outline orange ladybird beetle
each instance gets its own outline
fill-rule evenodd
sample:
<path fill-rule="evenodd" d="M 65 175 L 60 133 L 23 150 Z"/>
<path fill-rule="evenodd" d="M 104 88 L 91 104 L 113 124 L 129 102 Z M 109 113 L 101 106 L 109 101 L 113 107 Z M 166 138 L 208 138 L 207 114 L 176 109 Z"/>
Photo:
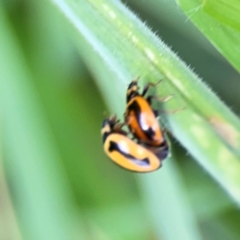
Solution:
<path fill-rule="evenodd" d="M 136 172 L 150 172 L 156 170 L 161 167 L 161 160 L 153 152 L 142 146 L 138 144 L 128 137 L 126 132 L 121 129 L 124 124 L 119 124 L 119 120 L 116 119 L 116 116 L 111 116 L 113 117 L 108 118 L 103 121 L 101 132 L 103 142 L 104 150 L 110 159 L 118 165 L 128 170 Z"/>
<path fill-rule="evenodd" d="M 169 151 L 169 147 L 163 132 L 161 128 L 157 119 L 158 115 L 158 111 L 152 109 L 151 104 L 152 99 L 157 97 L 150 95 L 146 97 L 145 96 L 150 86 L 154 86 L 159 85 L 160 81 L 156 84 L 152 83 L 148 83 L 144 88 L 142 94 L 139 93 L 138 78 L 130 83 L 127 90 L 127 104 L 126 111 L 124 115 L 125 117 L 125 121 L 128 126 L 130 131 L 139 142 L 145 145 L 148 149 L 152 151 L 161 159 L 167 158 Z M 171 97 L 169 95 L 168 97 L 161 100 L 161 101 L 165 101 Z"/>

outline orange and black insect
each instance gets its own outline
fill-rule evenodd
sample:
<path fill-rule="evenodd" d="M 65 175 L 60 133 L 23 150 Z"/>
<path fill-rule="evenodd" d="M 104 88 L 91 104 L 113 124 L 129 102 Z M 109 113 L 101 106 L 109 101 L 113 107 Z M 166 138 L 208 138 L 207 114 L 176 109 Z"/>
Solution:
<path fill-rule="evenodd" d="M 124 124 L 120 124 L 116 117 L 117 116 L 113 116 L 108 118 L 103 121 L 101 132 L 103 142 L 104 150 L 111 160 L 123 168 L 131 171 L 138 172 L 150 172 L 158 169 L 161 165 L 161 159 L 155 155 L 152 151 L 150 151 L 145 147 L 138 144 L 128 137 L 126 132 L 121 129 Z"/>
<path fill-rule="evenodd" d="M 127 92 L 127 105 L 125 115 L 125 121 L 129 128 L 131 132 L 138 141 L 151 149 L 160 159 L 165 159 L 168 155 L 168 144 L 165 137 L 157 118 L 159 115 L 158 111 L 152 109 L 151 105 L 152 99 L 157 97 L 150 95 L 146 97 L 145 96 L 150 86 L 156 86 L 161 82 L 155 83 L 157 84 L 152 83 L 148 83 L 144 88 L 142 93 L 139 93 L 138 79 L 131 82 L 128 87 Z M 171 97 L 167 97 L 160 101 L 165 101 Z"/>

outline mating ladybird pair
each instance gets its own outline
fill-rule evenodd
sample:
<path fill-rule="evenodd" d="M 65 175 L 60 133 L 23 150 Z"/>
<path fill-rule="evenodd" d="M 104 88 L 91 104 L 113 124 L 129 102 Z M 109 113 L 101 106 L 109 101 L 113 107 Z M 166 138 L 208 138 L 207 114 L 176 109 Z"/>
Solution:
<path fill-rule="evenodd" d="M 144 87 L 142 94 L 139 93 L 138 79 L 129 84 L 127 92 L 127 104 L 126 111 L 124 115 L 125 119 L 125 123 L 120 124 L 116 116 L 112 116 L 104 120 L 101 131 L 105 153 L 109 156 L 111 160 L 120 166 L 128 170 L 138 172 L 150 172 L 156 170 L 161 167 L 162 160 L 168 156 L 169 151 L 169 147 L 162 130 L 157 119 L 159 113 L 151 108 L 151 101 L 156 96 L 151 96 L 145 97 L 146 94 L 150 86 L 156 86 L 159 82 L 157 84 L 149 83 Z M 136 140 L 136 142 L 127 136 L 129 134 L 121 128 L 126 124 Z"/>

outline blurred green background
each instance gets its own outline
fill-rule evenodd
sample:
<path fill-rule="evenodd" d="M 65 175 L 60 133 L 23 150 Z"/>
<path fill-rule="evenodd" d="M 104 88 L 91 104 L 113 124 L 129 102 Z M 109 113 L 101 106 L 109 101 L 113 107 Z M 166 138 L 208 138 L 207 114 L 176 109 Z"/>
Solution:
<path fill-rule="evenodd" d="M 240 218 L 239 209 L 214 180 L 172 139 L 173 157 L 165 161 L 163 168 L 156 172 L 142 175 L 125 171 L 113 164 L 104 154 L 100 134 L 101 123 L 109 101 L 121 101 L 117 99 L 110 100 L 98 89 L 94 80 L 102 65 L 102 61 L 85 41 L 76 46 L 74 32 L 65 19 L 50 2 L 29 0 L 1 0 L 0 9 L 0 78 L 1 112 L 0 116 L 1 130 L 0 215 L 0 239 L 80 239 L 147 240 L 164 239 L 169 240 L 183 239 L 228 240 L 240 238 Z M 179 55 L 187 64 L 191 66 L 218 95 L 236 114 L 240 113 L 239 75 L 195 28 L 183 14 L 174 1 L 146 1 L 130 0 L 124 2 L 131 9 Z M 110 77 L 112 73 L 106 72 L 106 78 Z"/>

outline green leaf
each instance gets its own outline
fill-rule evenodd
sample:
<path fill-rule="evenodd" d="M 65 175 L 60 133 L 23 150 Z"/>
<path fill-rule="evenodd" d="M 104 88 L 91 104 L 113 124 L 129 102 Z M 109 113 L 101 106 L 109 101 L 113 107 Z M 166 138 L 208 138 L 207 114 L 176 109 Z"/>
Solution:
<path fill-rule="evenodd" d="M 6 176 L 4 172 L 4 168 L 2 158 L 2 151 L 0 151 L 1 154 L 0 159 L 0 178 L 1 186 L 0 184 L 1 200 L 0 209 L 1 213 L 0 218 L 0 239 L 7 239 L 22 240 L 22 234 L 19 228 L 13 206 L 11 197 L 9 192 L 8 185 L 6 180 Z"/>
<path fill-rule="evenodd" d="M 11 176 L 11 193 L 14 198 L 14 202 L 17 206 L 17 216 L 24 239 L 75 239 L 76 229 L 79 237 L 81 233 L 79 230 L 81 227 L 80 223 L 74 222 L 76 216 L 74 210 L 70 187 L 61 164 L 59 153 L 55 145 L 55 142 L 42 107 L 36 86 L 34 85 L 23 54 L 9 22 L 1 5 L 0 10 L 0 27 L 1 31 L 0 40 L 0 50 L 1 54 L 0 65 L 1 76 L 0 87 L 0 101 L 3 120 L 3 141 L 4 163 L 8 176 Z"/>
<path fill-rule="evenodd" d="M 227 60 L 240 72 L 240 61 L 239 57 L 240 53 L 240 45 L 239 18 L 239 1 L 235 0 L 225 1 L 224 0 L 218 1 L 213 0 L 201 2 L 198 0 L 177 0 L 177 2 L 188 17 L 196 26 L 208 39 Z"/>
<path fill-rule="evenodd" d="M 240 20 L 239 16 L 240 10 L 240 2 L 237 0 L 208 0 L 204 1 L 203 9 L 210 15 L 214 17 L 219 21 L 234 28 L 238 31 L 240 31 Z"/>
<path fill-rule="evenodd" d="M 169 162 L 164 162 L 163 169 L 159 172 L 152 173 L 152 175 L 145 175 L 140 178 L 142 186 L 142 190 L 144 194 L 144 198 L 149 209 L 151 215 L 153 219 L 153 224 L 161 237 L 164 239 L 178 239 L 180 235 L 182 239 L 188 240 L 197 239 L 201 239 L 197 225 L 197 221 L 190 206 L 185 193 L 186 189 L 185 188 L 178 170 L 174 162 L 174 158 L 167 160 Z"/>

